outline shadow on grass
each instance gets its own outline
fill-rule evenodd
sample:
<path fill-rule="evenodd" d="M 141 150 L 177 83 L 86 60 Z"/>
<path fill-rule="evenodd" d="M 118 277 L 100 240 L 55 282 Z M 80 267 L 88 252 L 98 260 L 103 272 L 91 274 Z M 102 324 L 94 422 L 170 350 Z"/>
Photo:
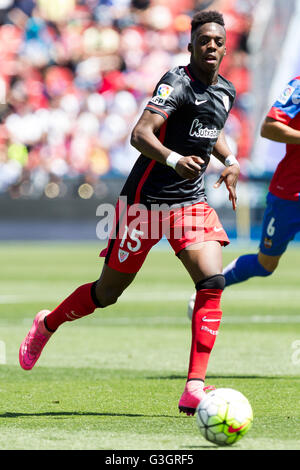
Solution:
<path fill-rule="evenodd" d="M 51 417 L 80 416 L 117 417 L 136 418 L 136 417 L 149 418 L 176 418 L 174 419 L 182 418 L 182 416 L 166 415 L 149 415 L 143 414 L 121 413 L 113 413 L 105 412 L 101 413 L 93 412 L 66 412 L 62 411 L 54 412 L 50 411 L 48 412 L 24 413 L 12 412 L 8 412 L 0 414 L 0 418 L 8 418 L 31 417 L 43 417 L 47 416 Z"/>
<path fill-rule="evenodd" d="M 300 380 L 300 376 L 277 376 L 257 375 L 208 375 L 205 380 L 230 379 L 230 380 L 237 379 L 253 379 L 274 380 L 286 380 L 287 378 L 290 380 Z M 145 378 L 148 380 L 186 380 L 186 375 L 167 375 L 163 376 L 149 376 Z"/>

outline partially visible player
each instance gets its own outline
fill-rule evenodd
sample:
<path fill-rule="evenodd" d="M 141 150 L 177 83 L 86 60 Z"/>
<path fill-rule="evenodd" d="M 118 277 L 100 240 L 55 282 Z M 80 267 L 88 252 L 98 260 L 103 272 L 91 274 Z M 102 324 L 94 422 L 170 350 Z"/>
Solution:
<path fill-rule="evenodd" d="M 230 263 L 223 271 L 225 278 L 225 287 L 245 281 L 253 277 L 266 277 L 271 275 L 277 267 L 280 259 L 290 242 L 300 230 L 300 75 L 290 81 L 270 110 L 263 123 L 261 130 L 261 136 L 270 140 L 286 144 L 286 154 L 277 167 L 270 184 L 267 199 L 267 205 L 264 215 L 260 244 L 258 253 L 246 254 L 239 257 Z M 194 307 L 195 293 L 190 298 L 188 306 L 188 316 L 190 317 Z"/>
<path fill-rule="evenodd" d="M 286 154 L 277 167 L 270 184 L 267 199 L 267 204 L 264 215 L 260 244 L 258 253 L 242 255 L 229 264 L 223 271 L 226 283 L 226 287 L 246 280 L 255 276 L 266 277 L 271 275 L 277 267 L 280 259 L 290 242 L 300 230 L 300 75 L 290 81 L 270 110 L 263 123 L 261 130 L 261 136 L 270 140 L 286 144 Z"/>
<path fill-rule="evenodd" d="M 192 23 L 191 41 L 188 47 L 191 54 L 190 65 L 174 68 L 165 74 L 155 88 L 153 95 L 132 133 L 131 142 L 141 153 L 125 183 L 116 210 L 115 224 L 107 248 L 104 253 L 105 261 L 100 279 L 80 286 L 51 312 L 43 310 L 37 314 L 31 329 L 21 345 L 19 354 L 20 364 L 24 369 L 32 369 L 48 340 L 61 324 L 81 318 L 94 312 L 96 308 L 103 308 L 116 302 L 126 288 L 131 284 L 150 250 L 165 233 L 174 251 L 190 275 L 197 291 L 192 327 L 192 340 L 187 381 L 179 403 L 179 410 L 192 415 L 201 399 L 205 396 L 204 383 L 209 358 L 218 332 L 222 313 L 220 304 L 224 285 L 224 277 L 222 273 L 222 246 L 227 245 L 229 241 L 216 213 L 206 202 L 203 177 L 212 153 L 226 166 L 215 187 L 225 183 L 234 210 L 236 206 L 236 186 L 239 174 L 239 165 L 226 143 L 223 130 L 226 120 L 234 102 L 235 92 L 233 84 L 217 73 L 226 51 L 226 34 L 223 17 L 219 12 L 205 12 L 195 14 Z M 152 221 L 158 219 L 159 230 L 156 234 L 152 234 Z M 168 207 L 162 214 L 156 208 L 163 204 Z M 166 221 L 170 231 L 167 236 L 165 229 Z M 138 217 L 134 208 L 140 212 Z"/>

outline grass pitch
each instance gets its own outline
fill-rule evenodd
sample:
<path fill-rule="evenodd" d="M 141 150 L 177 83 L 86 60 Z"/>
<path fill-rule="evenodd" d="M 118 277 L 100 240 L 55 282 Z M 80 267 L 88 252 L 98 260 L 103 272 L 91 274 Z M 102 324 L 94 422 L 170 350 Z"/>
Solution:
<path fill-rule="evenodd" d="M 0 247 L 1 270 L 0 280 L 0 449 L 67 449 L 101 449 L 136 450 L 145 449 L 210 450 L 218 448 L 205 440 L 198 431 L 195 418 L 178 413 L 178 402 L 185 384 L 190 348 L 190 323 L 186 314 L 188 298 L 193 291 L 193 284 L 179 261 L 170 250 L 153 249 L 136 279 L 117 304 L 78 321 L 62 325 L 47 345 L 33 371 L 23 371 L 18 364 L 18 349 L 37 311 L 43 308 L 53 308 L 80 284 L 95 280 L 100 273 L 103 261 L 97 258 L 99 248 L 96 244 L 2 243 Z M 270 449 L 275 450 L 300 449 L 300 309 L 300 249 L 291 246 L 273 276 L 263 279 L 257 278 L 225 290 L 223 297 L 223 321 L 209 364 L 207 383 L 220 387 L 234 387 L 248 397 L 254 412 L 254 423 L 249 433 L 229 450 L 256 449 Z M 246 250 L 226 248 L 224 252 L 224 265 Z"/>

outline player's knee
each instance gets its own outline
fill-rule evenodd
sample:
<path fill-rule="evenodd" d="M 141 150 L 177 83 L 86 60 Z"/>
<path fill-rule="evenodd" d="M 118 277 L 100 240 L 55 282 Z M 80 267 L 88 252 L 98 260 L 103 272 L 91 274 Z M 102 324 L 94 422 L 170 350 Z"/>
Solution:
<path fill-rule="evenodd" d="M 276 265 L 272 264 L 265 263 L 261 265 L 264 269 L 264 272 L 260 276 L 267 277 L 273 274 L 274 271 L 276 270 L 278 263 Z"/>
<path fill-rule="evenodd" d="M 104 308 L 105 307 L 115 304 L 122 293 L 123 292 L 119 287 L 113 286 L 102 286 L 101 283 L 97 283 L 96 286 L 95 291 L 95 295 L 99 305 Z"/>
<path fill-rule="evenodd" d="M 112 305 L 116 303 L 121 293 L 112 289 L 108 290 L 103 290 L 105 291 L 99 290 L 97 293 L 97 297 L 98 299 L 100 304 L 104 307 L 106 307 Z"/>
<path fill-rule="evenodd" d="M 223 274 L 217 274 L 212 276 L 211 276 L 200 281 L 195 286 L 197 291 L 203 289 L 213 289 L 224 290 L 225 286 L 225 278 Z"/>
<path fill-rule="evenodd" d="M 113 294 L 115 293 L 110 293 L 103 295 L 101 298 L 101 304 L 105 307 L 112 305 L 116 303 L 119 297 L 120 296 Z"/>
<path fill-rule="evenodd" d="M 279 263 L 279 257 L 263 255 L 262 253 L 259 253 L 258 257 L 258 261 L 265 271 L 263 275 L 266 277 L 272 274 L 276 269 Z"/>

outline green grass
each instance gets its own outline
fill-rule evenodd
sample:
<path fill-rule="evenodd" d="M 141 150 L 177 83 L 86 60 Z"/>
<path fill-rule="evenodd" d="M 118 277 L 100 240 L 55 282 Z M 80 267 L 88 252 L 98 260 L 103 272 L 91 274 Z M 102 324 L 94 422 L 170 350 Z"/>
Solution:
<path fill-rule="evenodd" d="M 97 258 L 99 249 L 96 244 L 0 243 L 0 340 L 6 347 L 6 363 L 0 365 L 0 449 L 128 449 L 172 449 L 193 451 L 217 448 L 202 437 L 197 429 L 195 418 L 178 414 L 177 406 L 186 378 L 190 344 L 190 323 L 186 314 L 186 303 L 193 290 L 193 285 L 181 264 L 171 251 L 155 250 L 151 252 L 137 278 L 117 304 L 76 322 L 63 324 L 47 345 L 36 367 L 28 373 L 18 366 L 18 350 L 36 312 L 42 308 L 53 308 L 81 283 L 96 280 L 104 262 Z M 230 450 L 253 449 L 300 449 L 300 356 L 294 348 L 300 337 L 300 271 L 300 250 L 290 247 L 274 276 L 264 279 L 257 278 L 225 290 L 223 297 L 223 322 L 209 364 L 207 382 L 220 387 L 235 387 L 247 396 L 254 409 L 254 424 L 249 433 Z M 234 250 L 226 248 L 224 252 L 224 265 L 246 249 Z"/>

